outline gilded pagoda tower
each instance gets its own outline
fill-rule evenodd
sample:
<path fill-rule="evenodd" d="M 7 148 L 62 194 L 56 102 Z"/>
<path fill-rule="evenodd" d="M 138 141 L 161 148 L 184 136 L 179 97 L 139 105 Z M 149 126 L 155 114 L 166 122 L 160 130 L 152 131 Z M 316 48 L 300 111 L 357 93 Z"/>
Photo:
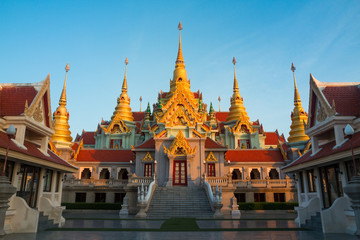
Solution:
<path fill-rule="evenodd" d="M 291 129 L 289 133 L 288 142 L 291 143 L 310 140 L 309 139 L 309 138 L 305 133 L 305 127 L 307 123 L 308 116 L 306 112 L 304 110 L 301 103 L 301 99 L 297 88 L 295 73 L 296 68 L 295 67 L 293 63 L 292 62 L 291 71 L 293 72 L 294 84 L 294 108 L 291 114 L 291 117 L 292 123 L 290 127 Z"/>
<path fill-rule="evenodd" d="M 69 123 L 69 112 L 67 111 L 66 104 L 67 102 L 66 91 L 67 75 L 70 68 L 68 62 L 65 68 L 66 72 L 64 84 L 62 92 L 60 97 L 58 109 L 53 113 L 53 117 L 55 132 L 51 139 L 55 146 L 58 151 L 61 152 L 61 156 L 65 159 L 70 158 L 70 153 L 71 149 L 72 141 L 71 133 Z"/>

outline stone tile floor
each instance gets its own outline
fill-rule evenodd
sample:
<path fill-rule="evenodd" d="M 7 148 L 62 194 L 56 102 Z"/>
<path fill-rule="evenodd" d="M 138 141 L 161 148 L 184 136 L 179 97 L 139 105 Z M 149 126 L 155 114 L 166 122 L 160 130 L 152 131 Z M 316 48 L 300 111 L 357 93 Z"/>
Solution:
<path fill-rule="evenodd" d="M 359 240 L 360 237 L 344 234 L 322 234 L 321 232 L 307 231 L 229 231 L 229 228 L 239 229 L 254 228 L 297 228 L 293 220 L 223 220 L 197 220 L 197 223 L 201 230 L 223 228 L 225 231 L 172 232 L 152 231 L 149 229 L 159 229 L 164 220 L 148 220 L 126 219 L 119 219 L 117 211 L 103 211 L 99 212 L 87 211 L 68 211 L 63 215 L 68 219 L 63 227 L 66 228 L 75 228 L 74 231 L 41 231 L 36 234 L 10 234 L 0 239 L 9 240 L 70 240 L 74 239 L 79 240 L 101 240 L 124 239 L 138 240 L 157 239 L 166 239 L 177 240 L 190 239 L 194 240 L 199 239 L 209 240 L 228 239 L 235 239 L 240 240 L 245 239 L 258 240 L 294 240 L 301 239 L 310 240 L 314 239 L 319 240 Z M 104 228 L 104 231 L 76 231 L 77 228 Z M 113 228 L 122 229 L 144 229 L 141 231 L 105 231 Z M 143 230 L 148 228 L 149 231 Z"/>

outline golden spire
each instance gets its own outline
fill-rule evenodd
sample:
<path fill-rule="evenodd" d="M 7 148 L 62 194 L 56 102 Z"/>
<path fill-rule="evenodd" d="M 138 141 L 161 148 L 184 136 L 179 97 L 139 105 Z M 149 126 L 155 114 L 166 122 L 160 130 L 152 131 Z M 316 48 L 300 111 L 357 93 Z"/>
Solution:
<path fill-rule="evenodd" d="M 187 73 L 185 69 L 184 59 L 182 51 L 181 40 L 181 31 L 183 28 L 181 23 L 180 21 L 178 26 L 179 34 L 179 47 L 176 61 L 175 68 L 172 81 L 170 81 L 170 92 L 173 93 L 178 86 L 182 86 L 185 90 L 186 91 L 190 91 L 190 82 L 187 77 Z"/>
<path fill-rule="evenodd" d="M 295 67 L 293 63 L 292 62 L 291 71 L 293 72 L 294 84 L 294 109 L 292 113 L 291 112 L 291 117 L 292 123 L 290 127 L 291 129 L 289 133 L 289 135 L 288 142 L 292 143 L 293 142 L 305 141 L 309 139 L 309 138 L 305 133 L 305 125 L 307 122 L 308 117 L 306 112 L 304 110 L 301 103 L 301 99 L 297 88 L 295 73 L 296 68 Z"/>
<path fill-rule="evenodd" d="M 184 65 L 184 60 L 182 52 L 181 43 L 181 31 L 183 28 L 181 24 L 181 21 L 180 21 L 178 26 L 179 34 L 179 46 L 178 53 L 177 57 L 176 64 L 180 64 Z"/>
<path fill-rule="evenodd" d="M 120 96 L 117 100 L 117 105 L 115 108 L 115 112 L 114 110 L 113 115 L 111 118 L 112 120 L 115 116 L 119 116 L 122 120 L 133 121 L 133 115 L 131 111 L 130 103 L 130 99 L 128 95 L 127 94 L 127 72 L 128 58 L 126 58 L 125 63 L 125 73 L 123 82 L 122 87 L 122 92 Z"/>
<path fill-rule="evenodd" d="M 69 113 L 67 110 L 66 105 L 67 101 L 66 96 L 66 90 L 67 74 L 70 69 L 69 64 L 68 62 L 65 68 L 66 72 L 64 84 L 61 96 L 60 95 L 59 105 L 53 115 L 55 132 L 53 136 L 52 135 L 52 140 L 57 146 L 61 145 L 61 141 L 63 143 L 68 143 L 72 141 L 71 133 L 69 129 L 70 127 L 68 122 L 69 118 Z"/>
<path fill-rule="evenodd" d="M 245 122 L 248 122 L 249 120 L 246 110 L 243 104 L 243 99 L 240 94 L 237 80 L 236 75 L 236 71 L 235 67 L 236 61 L 235 56 L 232 61 L 234 65 L 234 78 L 233 91 L 233 95 L 231 98 L 231 105 L 229 109 L 229 113 L 227 118 L 226 121 L 240 120 L 240 119 Z"/>
<path fill-rule="evenodd" d="M 235 91 L 239 92 L 239 90 L 236 74 L 236 69 L 235 67 L 236 61 L 235 57 L 233 57 L 233 61 L 232 62 L 234 65 L 234 84 L 233 89 L 234 93 Z"/>
<path fill-rule="evenodd" d="M 70 69 L 69 64 L 68 62 L 65 68 L 66 72 L 64 84 L 61 96 L 59 101 L 59 105 L 64 104 L 65 106 L 67 101 L 66 98 L 66 90 L 67 74 Z"/>

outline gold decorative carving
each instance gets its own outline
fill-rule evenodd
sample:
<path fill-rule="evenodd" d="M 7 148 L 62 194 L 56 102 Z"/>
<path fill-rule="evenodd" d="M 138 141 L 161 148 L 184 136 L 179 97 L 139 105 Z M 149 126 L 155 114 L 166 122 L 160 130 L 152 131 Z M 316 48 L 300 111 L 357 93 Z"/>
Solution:
<path fill-rule="evenodd" d="M 317 113 L 317 121 L 319 122 L 323 122 L 327 117 L 325 110 L 319 102 L 319 105 Z"/>
<path fill-rule="evenodd" d="M 210 152 L 205 160 L 207 162 L 216 162 L 219 160 L 214 156 L 213 152 Z"/>
<path fill-rule="evenodd" d="M 41 101 L 40 101 L 37 107 L 36 107 L 34 112 L 33 115 L 34 120 L 39 121 L 37 122 L 42 122 L 43 120 L 43 110 L 41 105 Z"/>
<path fill-rule="evenodd" d="M 251 124 L 246 119 L 243 115 L 241 117 L 236 123 L 232 129 L 232 132 L 251 133 L 253 133 L 255 131 Z"/>
<path fill-rule="evenodd" d="M 206 135 L 201 134 L 200 132 L 195 129 L 194 129 L 192 133 L 193 133 L 193 136 L 200 137 L 200 138 L 204 138 Z"/>
<path fill-rule="evenodd" d="M 164 130 L 155 135 L 155 134 L 154 132 L 154 137 L 160 138 L 161 137 L 165 136 L 165 135 L 167 132 L 165 128 Z"/>
<path fill-rule="evenodd" d="M 153 162 L 154 160 L 151 155 L 150 152 L 147 152 L 143 159 L 141 160 L 144 162 Z"/>
<path fill-rule="evenodd" d="M 131 128 L 128 128 L 125 123 L 121 118 L 121 116 L 117 115 L 112 119 L 112 120 L 110 124 L 106 127 L 102 127 L 105 133 L 107 133 L 111 132 L 111 134 L 115 134 L 126 133 L 131 132 Z"/>
<path fill-rule="evenodd" d="M 196 149 L 196 146 L 193 150 L 191 147 L 186 140 L 186 139 L 181 131 L 179 131 L 177 135 L 173 141 L 169 149 L 168 149 L 164 146 L 163 145 L 165 154 L 169 155 L 190 155 L 195 153 Z"/>

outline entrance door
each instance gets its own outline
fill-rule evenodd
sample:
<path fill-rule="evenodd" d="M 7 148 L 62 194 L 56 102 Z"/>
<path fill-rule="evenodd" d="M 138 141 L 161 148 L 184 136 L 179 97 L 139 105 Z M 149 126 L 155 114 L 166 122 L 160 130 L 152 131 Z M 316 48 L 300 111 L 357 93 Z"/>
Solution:
<path fill-rule="evenodd" d="M 29 206 L 33 208 L 37 206 L 36 205 L 38 189 L 39 180 L 40 168 L 32 166 L 25 165 L 21 165 L 21 169 L 19 175 L 19 179 L 20 179 L 18 188 L 17 192 L 17 196 L 21 197 L 26 201 Z"/>
<path fill-rule="evenodd" d="M 173 185 L 187 185 L 187 174 L 186 161 L 174 161 L 173 179 Z"/>

